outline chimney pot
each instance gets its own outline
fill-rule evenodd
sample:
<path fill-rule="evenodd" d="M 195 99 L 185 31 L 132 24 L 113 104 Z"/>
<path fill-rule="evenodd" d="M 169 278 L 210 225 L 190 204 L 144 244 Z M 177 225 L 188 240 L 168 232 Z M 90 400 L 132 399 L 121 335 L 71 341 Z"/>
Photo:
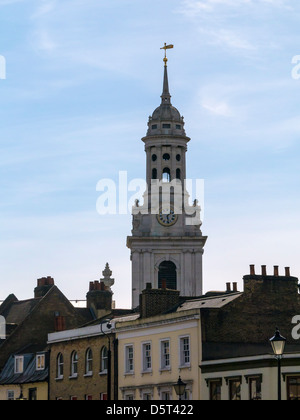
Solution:
<path fill-rule="evenodd" d="M 233 285 L 233 292 L 237 292 L 238 291 L 238 287 L 236 286 L 238 286 L 237 282 L 234 282 Z"/>
<path fill-rule="evenodd" d="M 279 277 L 279 266 L 274 266 L 274 275 L 275 277 Z"/>
<path fill-rule="evenodd" d="M 48 276 L 49 277 L 44 277 L 37 280 L 37 286 L 34 290 L 34 294 L 35 298 L 39 298 L 45 296 L 54 285 L 55 285 L 54 280 L 52 277 Z"/>
<path fill-rule="evenodd" d="M 231 292 L 231 283 L 226 283 L 226 292 Z"/>
<path fill-rule="evenodd" d="M 147 283 L 146 286 L 146 290 L 152 290 L 152 283 Z"/>
<path fill-rule="evenodd" d="M 250 275 L 255 275 L 255 265 L 250 265 Z"/>
<path fill-rule="evenodd" d="M 166 280 L 162 280 L 162 289 L 165 289 L 163 290 L 167 289 L 167 284 Z"/>
<path fill-rule="evenodd" d="M 286 267 L 285 269 L 285 273 L 286 277 L 291 277 L 290 268 L 291 267 Z"/>
<path fill-rule="evenodd" d="M 264 265 L 262 267 L 262 276 L 267 276 L 267 267 L 268 266 Z"/>

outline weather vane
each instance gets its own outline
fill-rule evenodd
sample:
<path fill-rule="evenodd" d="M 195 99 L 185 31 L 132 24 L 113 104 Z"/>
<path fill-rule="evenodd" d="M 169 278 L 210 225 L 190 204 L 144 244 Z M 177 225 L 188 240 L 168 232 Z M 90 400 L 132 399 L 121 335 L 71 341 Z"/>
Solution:
<path fill-rule="evenodd" d="M 168 60 L 167 57 L 167 50 L 169 49 L 173 49 L 174 47 L 174 45 L 170 44 L 172 45 L 168 45 L 165 43 L 164 47 L 161 48 L 161 50 L 165 50 L 165 56 L 163 61 L 164 61 L 166 67 L 167 65 Z"/>

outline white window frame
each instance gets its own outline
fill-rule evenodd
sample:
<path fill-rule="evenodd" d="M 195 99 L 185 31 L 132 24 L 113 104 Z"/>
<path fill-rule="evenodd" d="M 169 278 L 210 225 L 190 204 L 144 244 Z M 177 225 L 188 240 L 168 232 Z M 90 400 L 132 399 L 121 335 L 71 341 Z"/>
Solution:
<path fill-rule="evenodd" d="M 153 364 L 152 351 L 152 342 L 150 341 L 146 342 L 143 342 L 142 345 L 142 373 L 152 373 Z M 149 351 L 149 350 L 146 349 L 146 346 L 150 346 L 150 357 L 150 361 L 151 367 L 148 366 L 148 361 L 145 359 L 149 357 L 149 356 L 146 355 L 146 352 Z"/>
<path fill-rule="evenodd" d="M 108 366 L 108 348 L 105 346 L 103 346 L 101 350 L 100 361 L 100 374 L 107 374 L 108 370 L 107 368 Z"/>
<path fill-rule="evenodd" d="M 128 344 L 124 346 L 124 353 L 125 361 L 124 365 L 125 369 L 125 375 L 135 374 L 134 373 L 134 367 L 135 369 L 134 362 L 134 345 L 130 344 Z M 132 356 L 130 359 L 129 355 L 130 349 L 132 352 Z"/>
<path fill-rule="evenodd" d="M 160 400 L 165 401 L 172 401 L 173 399 L 172 389 L 170 388 L 165 388 L 160 391 Z M 163 398 L 167 395 L 170 397 L 167 399 Z"/>
<path fill-rule="evenodd" d="M 72 352 L 71 357 L 71 374 L 70 378 L 77 378 L 78 376 L 78 362 L 79 360 L 78 353 L 76 350 Z M 76 369 L 76 373 L 75 371 Z"/>
<path fill-rule="evenodd" d="M 149 392 L 143 392 L 142 396 L 142 400 L 146 401 L 150 401 L 153 400 L 153 394 Z"/>
<path fill-rule="evenodd" d="M 64 378 L 64 357 L 62 353 L 59 353 L 57 356 L 57 379 L 61 380 L 62 379 Z"/>
<path fill-rule="evenodd" d="M 162 371 L 165 370 L 171 370 L 171 344 L 170 339 L 161 339 L 160 342 L 160 368 Z M 166 349 L 165 344 L 167 343 L 168 345 L 168 351 L 166 354 L 165 349 Z M 167 362 L 167 358 L 168 360 L 168 365 Z"/>
<path fill-rule="evenodd" d="M 191 366 L 191 339 L 190 335 L 185 335 L 187 336 L 180 336 L 179 339 L 179 356 L 180 368 L 190 368 Z M 184 347 L 185 347 L 184 340 L 185 340 L 188 339 L 189 343 L 189 349 L 188 347 L 189 357 L 189 362 L 186 362 L 186 355 L 185 353 L 186 351 Z"/>
<path fill-rule="evenodd" d="M 89 347 L 86 351 L 85 358 L 85 375 L 83 376 L 92 376 L 93 374 L 93 350 L 90 348 Z M 91 367 L 92 369 L 89 368 Z"/>
<path fill-rule="evenodd" d="M 13 390 L 7 390 L 7 401 L 14 401 L 15 399 L 15 391 Z"/>
<path fill-rule="evenodd" d="M 36 371 L 41 371 L 45 370 L 45 354 L 37 354 L 36 359 Z"/>
<path fill-rule="evenodd" d="M 14 373 L 17 374 L 22 374 L 24 371 L 24 356 L 15 356 L 14 365 Z"/>
<path fill-rule="evenodd" d="M 134 401 L 135 399 L 135 397 L 133 393 L 126 393 L 124 396 L 124 400 L 129 401 Z"/>

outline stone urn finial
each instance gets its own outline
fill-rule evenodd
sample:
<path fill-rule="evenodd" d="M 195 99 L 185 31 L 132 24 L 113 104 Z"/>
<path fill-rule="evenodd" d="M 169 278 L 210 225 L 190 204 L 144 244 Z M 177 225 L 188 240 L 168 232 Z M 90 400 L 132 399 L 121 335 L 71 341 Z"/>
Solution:
<path fill-rule="evenodd" d="M 112 271 L 111 271 L 108 263 L 107 262 L 105 268 L 102 273 L 104 277 L 105 278 L 99 280 L 104 283 L 106 287 L 110 288 L 109 289 L 114 285 L 115 281 L 115 279 L 111 278 L 112 274 Z"/>

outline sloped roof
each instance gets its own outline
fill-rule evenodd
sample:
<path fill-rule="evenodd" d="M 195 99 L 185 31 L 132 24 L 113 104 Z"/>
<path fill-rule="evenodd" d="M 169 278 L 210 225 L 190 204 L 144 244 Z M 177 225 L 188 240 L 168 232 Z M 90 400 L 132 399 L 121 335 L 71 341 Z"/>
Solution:
<path fill-rule="evenodd" d="M 213 297 L 195 299 L 193 300 L 188 300 L 181 304 L 177 311 L 178 312 L 196 309 L 213 308 L 221 308 L 226 305 L 239 298 L 242 294 L 243 293 L 232 293 L 228 294 L 225 294 Z"/>
<path fill-rule="evenodd" d="M 45 382 L 48 378 L 49 372 L 47 357 L 46 358 L 46 366 L 44 370 L 36 370 L 36 354 L 24 354 L 24 370 L 22 374 L 15 374 L 15 356 L 13 355 L 9 358 L 1 373 L 0 378 L 0 385 L 11 384 L 20 384 L 41 382 Z"/>
<path fill-rule="evenodd" d="M 6 322 L 9 324 L 16 324 L 18 325 L 24 321 L 24 320 L 32 311 L 41 300 L 43 298 L 37 298 L 35 299 L 28 299 L 30 300 L 19 301 L 12 303 L 11 307 L 10 307 L 6 316 Z"/>

